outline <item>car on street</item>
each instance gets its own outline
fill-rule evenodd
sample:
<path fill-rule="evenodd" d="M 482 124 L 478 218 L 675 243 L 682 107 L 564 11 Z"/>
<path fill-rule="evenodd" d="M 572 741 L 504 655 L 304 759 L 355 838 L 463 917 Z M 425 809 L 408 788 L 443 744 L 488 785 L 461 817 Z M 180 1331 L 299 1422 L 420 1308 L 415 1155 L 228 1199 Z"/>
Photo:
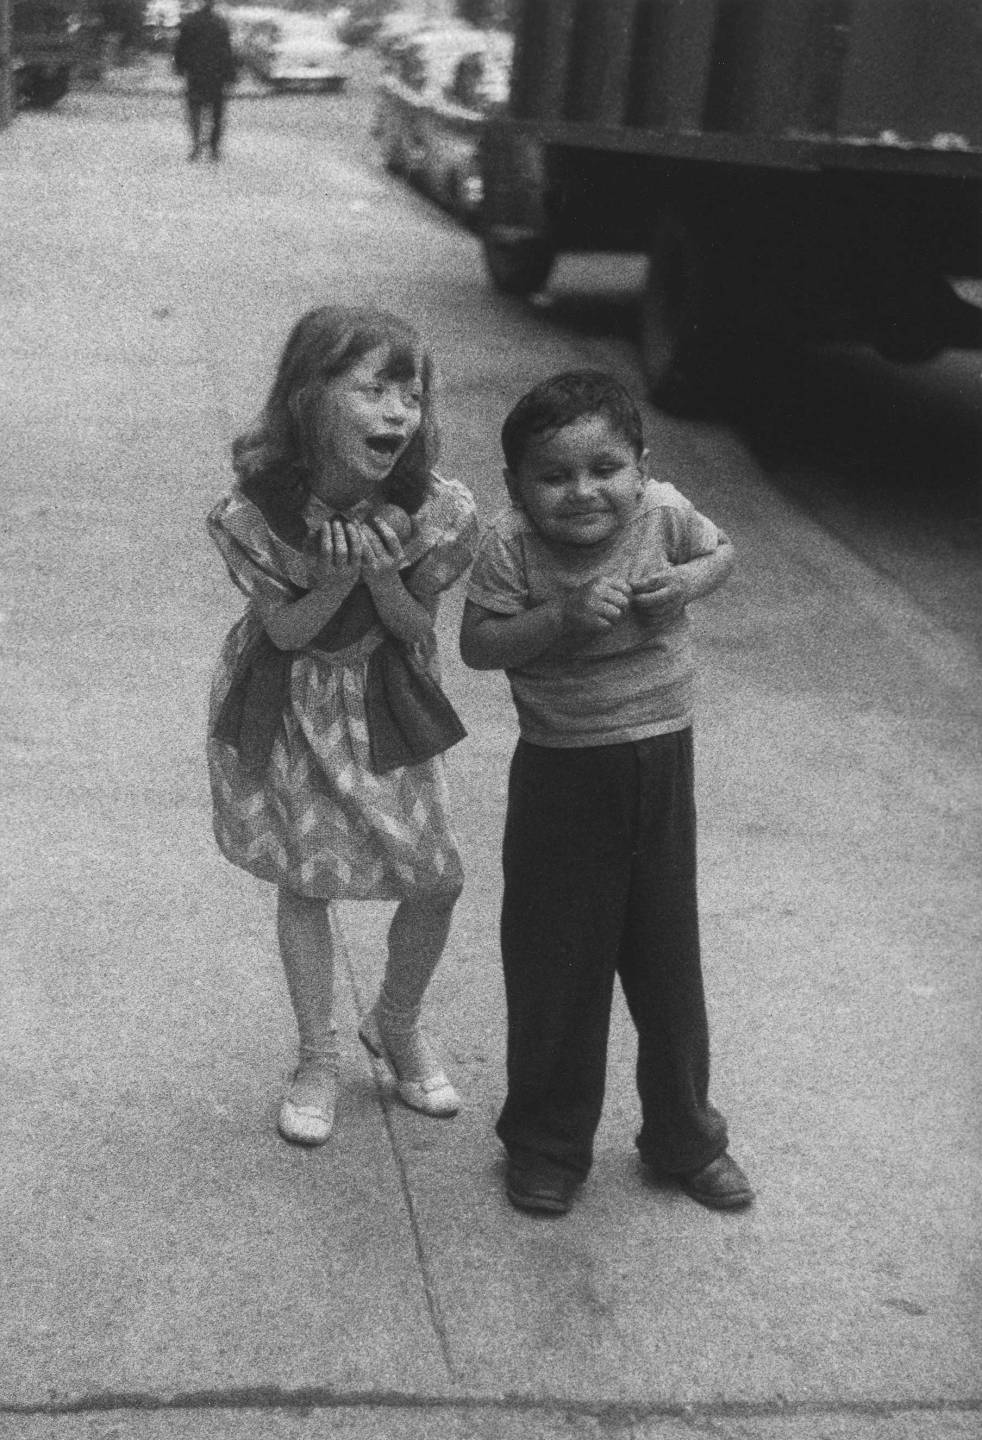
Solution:
<path fill-rule="evenodd" d="M 391 42 L 384 54 L 385 69 L 379 84 L 374 130 L 385 165 L 394 173 L 404 176 L 466 223 L 474 223 L 481 203 L 481 182 L 477 156 L 478 143 L 486 118 L 507 99 L 513 42 L 507 33 L 461 28 L 416 31 Z"/>
<path fill-rule="evenodd" d="M 185 9 L 180 0 L 147 0 L 143 10 L 143 37 L 147 47 L 156 50 L 172 51 Z"/>
<path fill-rule="evenodd" d="M 476 223 L 481 203 L 483 190 L 477 152 L 481 133 L 488 115 L 507 100 L 513 45 L 511 37 L 501 33 L 487 33 L 456 62 L 450 78 L 422 119 L 423 149 L 419 181 L 424 190 L 469 225 Z"/>
<path fill-rule="evenodd" d="M 398 0 L 357 0 L 357 4 L 344 6 L 345 12 L 340 23 L 339 34 L 346 43 L 354 47 L 371 45 L 375 46 L 395 14 L 401 17 Z"/>
<path fill-rule="evenodd" d="M 336 92 L 342 90 L 350 75 L 350 48 L 339 38 L 337 24 L 330 16 L 315 16 L 266 7 L 234 7 L 227 12 L 233 35 L 233 48 L 240 65 L 273 90 L 313 90 Z"/>
<path fill-rule="evenodd" d="M 95 33 L 83 9 L 73 0 L 15 0 L 10 12 L 10 66 L 14 101 L 19 106 L 48 109 L 57 104 L 69 90 L 73 77 L 95 50 Z"/>
<path fill-rule="evenodd" d="M 223 7 L 221 12 L 229 24 L 234 57 L 241 71 L 251 71 L 257 47 L 262 43 L 261 37 L 270 33 L 282 14 L 281 10 L 272 6 L 244 5 Z"/>

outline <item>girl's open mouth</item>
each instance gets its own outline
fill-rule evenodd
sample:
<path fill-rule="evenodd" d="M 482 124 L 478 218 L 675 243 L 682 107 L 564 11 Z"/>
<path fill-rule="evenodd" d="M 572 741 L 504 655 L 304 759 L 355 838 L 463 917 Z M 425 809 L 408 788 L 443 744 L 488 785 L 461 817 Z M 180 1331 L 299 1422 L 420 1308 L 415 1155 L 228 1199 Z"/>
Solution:
<path fill-rule="evenodd" d="M 367 445 L 376 454 L 390 458 L 394 457 L 402 449 L 404 441 L 402 436 L 394 435 L 367 436 Z"/>

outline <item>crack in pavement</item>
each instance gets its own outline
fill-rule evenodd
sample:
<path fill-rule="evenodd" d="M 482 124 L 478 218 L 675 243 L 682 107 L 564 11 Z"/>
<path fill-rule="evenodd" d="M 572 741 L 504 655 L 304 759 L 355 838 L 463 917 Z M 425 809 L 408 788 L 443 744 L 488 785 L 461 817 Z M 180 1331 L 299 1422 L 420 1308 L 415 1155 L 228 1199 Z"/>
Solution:
<path fill-rule="evenodd" d="M 376 1076 L 377 1096 L 391 1152 L 395 1161 L 401 1191 L 411 1231 L 418 1270 L 430 1321 L 450 1380 L 456 1383 L 458 1377 L 449 1342 L 449 1330 L 440 1304 L 436 1280 L 427 1257 L 418 1210 L 412 1191 L 404 1155 L 400 1147 L 392 1117 L 392 1102 L 388 1099 L 377 1077 L 378 1068 L 385 1069 L 384 1062 L 372 1059 L 370 1063 Z M 344 965 L 360 1022 L 367 1009 L 347 945 L 341 939 L 341 951 Z"/>

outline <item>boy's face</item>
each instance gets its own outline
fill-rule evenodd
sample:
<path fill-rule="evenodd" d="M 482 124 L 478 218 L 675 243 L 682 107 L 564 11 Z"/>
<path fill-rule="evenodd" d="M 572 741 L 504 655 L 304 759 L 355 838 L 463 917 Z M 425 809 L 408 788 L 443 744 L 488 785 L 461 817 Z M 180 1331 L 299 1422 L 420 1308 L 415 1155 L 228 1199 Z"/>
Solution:
<path fill-rule="evenodd" d="M 630 442 L 613 429 L 605 415 L 584 416 L 559 429 L 531 439 L 515 472 L 505 469 L 505 478 L 512 500 L 522 505 L 537 530 L 552 544 L 585 547 L 603 544 L 635 516 L 648 472 L 648 450 L 637 454 Z"/>

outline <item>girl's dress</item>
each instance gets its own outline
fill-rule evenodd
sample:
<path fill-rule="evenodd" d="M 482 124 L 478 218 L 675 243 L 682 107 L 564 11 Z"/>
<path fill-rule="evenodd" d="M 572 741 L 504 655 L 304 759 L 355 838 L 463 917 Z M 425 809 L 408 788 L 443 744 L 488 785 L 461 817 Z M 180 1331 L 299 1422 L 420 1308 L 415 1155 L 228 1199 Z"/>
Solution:
<path fill-rule="evenodd" d="M 377 617 L 362 636 L 329 654 L 312 646 L 290 654 L 287 696 L 268 757 L 258 769 L 217 736 L 219 716 L 247 656 L 262 639 L 266 619 L 312 586 L 320 524 L 332 514 L 315 496 L 306 503 L 302 525 L 287 538 L 237 485 L 208 515 L 207 526 L 233 580 L 251 603 L 226 637 L 212 683 L 209 720 L 208 759 L 216 840 L 225 857 L 252 874 L 310 899 L 400 899 L 425 892 L 456 895 L 462 881 L 460 857 L 451 826 L 442 757 L 376 774 L 371 767 L 365 694 L 370 655 L 388 636 Z M 406 549 L 404 579 L 410 592 L 423 601 L 450 587 L 473 560 L 479 533 L 473 497 L 463 485 L 433 473 Z M 439 680 L 436 643 L 407 647 L 433 679 Z"/>

